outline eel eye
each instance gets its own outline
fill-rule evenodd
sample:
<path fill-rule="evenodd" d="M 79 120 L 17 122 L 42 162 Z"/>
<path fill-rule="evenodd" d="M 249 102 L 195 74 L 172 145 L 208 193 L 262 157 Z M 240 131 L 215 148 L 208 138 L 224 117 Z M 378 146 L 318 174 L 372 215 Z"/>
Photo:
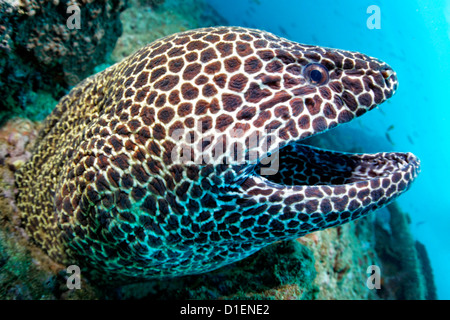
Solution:
<path fill-rule="evenodd" d="M 306 65 L 304 69 L 303 74 L 307 81 L 314 85 L 318 85 L 319 86 L 327 83 L 329 79 L 329 76 L 328 71 L 325 66 L 322 65 L 317 63 L 312 63 L 307 65 Z"/>

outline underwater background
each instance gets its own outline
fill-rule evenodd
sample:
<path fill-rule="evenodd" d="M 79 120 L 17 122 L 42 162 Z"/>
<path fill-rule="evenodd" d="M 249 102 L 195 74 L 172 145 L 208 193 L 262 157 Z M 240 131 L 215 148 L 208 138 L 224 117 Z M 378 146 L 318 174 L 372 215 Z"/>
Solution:
<path fill-rule="evenodd" d="M 28 20 L 19 20 L 15 15 L 15 0 L 1 3 L 0 27 L 0 299 L 181 298 L 197 299 L 220 298 L 331 299 L 402 299 L 429 298 L 450 299 L 450 233 L 449 198 L 448 193 L 450 146 L 450 105 L 448 101 L 450 64 L 450 1 L 404 0 L 400 1 L 288 0 L 199 0 L 115 1 L 105 16 L 95 14 L 100 25 L 96 30 L 79 29 L 85 39 L 95 39 L 70 50 L 79 50 L 72 57 L 60 43 L 55 47 L 44 35 L 60 32 L 48 22 L 52 20 L 52 4 L 29 0 L 24 14 Z M 14 201 L 14 169 L 29 158 L 29 144 L 36 136 L 42 121 L 54 107 L 61 96 L 88 75 L 97 72 L 118 61 L 149 42 L 174 32 L 214 25 L 233 25 L 262 29 L 298 42 L 361 52 L 385 61 L 397 72 L 399 87 L 394 97 L 364 116 L 313 139 L 311 143 L 350 152 L 372 152 L 389 151 L 412 152 L 421 159 L 421 173 L 409 191 L 400 197 L 394 205 L 348 225 L 316 233 L 294 242 L 275 245 L 233 266 L 205 275 L 163 283 L 123 288 L 107 293 L 91 286 L 77 294 L 62 288 L 67 276 L 49 261 L 36 263 L 38 254 L 22 237 Z M 383 263 L 384 280 L 382 293 L 368 292 L 364 281 L 366 265 Z M 373 13 L 366 10 L 374 4 L 380 9 L 380 29 L 369 29 L 367 23 Z M 39 37 L 27 43 L 25 35 L 30 30 L 38 30 Z M 429 287 L 419 294 L 411 293 L 418 284 Z M 422 260 L 418 263 L 394 260 L 396 256 L 401 260 Z M 7 8 L 3 3 L 10 3 L 13 9 Z M 15 50 L 22 46 L 30 51 Z"/>
<path fill-rule="evenodd" d="M 370 137 L 365 141 L 368 152 L 393 151 L 411 151 L 421 159 L 421 173 L 411 189 L 398 200 L 402 208 L 411 215 L 411 229 L 414 237 L 426 245 L 433 269 L 439 298 L 450 299 L 450 232 L 450 202 L 448 182 L 450 178 L 450 104 L 448 97 L 450 86 L 450 1 L 439 0 L 435 1 L 418 0 L 406 1 L 333 1 L 321 0 L 313 1 L 265 0 L 251 1 L 229 0 L 209 0 L 215 9 L 223 15 L 231 25 L 240 25 L 264 29 L 298 42 L 363 52 L 387 62 L 398 73 L 399 89 L 392 99 L 375 110 L 336 130 L 348 130 L 353 128 L 365 131 L 363 138 Z M 373 12 L 366 13 L 370 5 L 378 5 L 381 14 L 380 29 L 368 29 L 367 21 Z"/>

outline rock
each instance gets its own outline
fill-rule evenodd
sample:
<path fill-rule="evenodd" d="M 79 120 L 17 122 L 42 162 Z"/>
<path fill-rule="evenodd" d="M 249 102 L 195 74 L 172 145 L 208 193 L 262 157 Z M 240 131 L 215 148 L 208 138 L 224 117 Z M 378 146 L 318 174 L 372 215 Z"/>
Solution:
<path fill-rule="evenodd" d="M 111 56 L 112 62 L 117 62 L 121 60 L 151 42 L 168 35 L 182 31 L 210 26 L 226 25 L 226 21 L 211 7 L 203 1 L 195 0 L 167 0 L 157 6 L 151 6 L 145 5 L 145 2 L 161 2 L 159 1 L 130 0 L 130 7 L 121 14 L 123 25 L 123 34 L 118 40 L 115 48 Z"/>
<path fill-rule="evenodd" d="M 41 0 L 14 1 L 0 1 L 0 100 L 3 104 L 1 110 L 16 114 L 22 114 L 25 109 L 30 107 L 36 100 L 35 93 L 41 91 L 50 92 L 55 99 L 59 99 L 69 87 L 74 85 L 92 73 L 96 65 L 103 63 L 114 47 L 116 41 L 122 31 L 122 25 L 120 19 L 120 13 L 126 8 L 126 0 L 99 1 L 79 0 L 73 1 Z M 67 20 L 75 11 L 66 12 L 70 4 L 80 7 L 80 29 L 69 29 Z"/>
<path fill-rule="evenodd" d="M 119 299 L 148 299 L 152 300 L 177 299 L 265 299 L 292 300 L 300 300 L 313 299 L 318 289 L 314 283 L 316 272 L 314 266 L 314 258 L 310 250 L 295 241 L 288 241 L 274 244 L 241 261 L 205 274 L 177 278 L 164 281 L 158 280 L 124 286 L 111 290 L 104 290 L 109 293 L 108 298 Z"/>
<path fill-rule="evenodd" d="M 163 4 L 164 2 L 164 0 L 139 0 L 139 4 L 142 6 L 146 6 L 155 8 Z"/>
<path fill-rule="evenodd" d="M 420 242 L 416 240 L 415 243 L 415 247 L 420 261 L 421 269 L 424 278 L 426 289 L 425 300 L 437 300 L 437 291 L 436 286 L 434 280 L 433 272 L 428 254 L 424 245 Z"/>
<path fill-rule="evenodd" d="M 375 230 L 375 234 L 376 240 L 375 249 L 380 260 L 380 264 L 382 280 L 381 289 L 376 291 L 380 299 L 422 300 L 427 298 L 427 282 L 424 276 L 420 259 L 419 253 L 416 249 L 415 242 L 409 228 L 408 215 L 401 211 L 400 207 L 395 203 L 386 206 L 390 213 L 390 235 L 385 229 L 378 226 Z"/>

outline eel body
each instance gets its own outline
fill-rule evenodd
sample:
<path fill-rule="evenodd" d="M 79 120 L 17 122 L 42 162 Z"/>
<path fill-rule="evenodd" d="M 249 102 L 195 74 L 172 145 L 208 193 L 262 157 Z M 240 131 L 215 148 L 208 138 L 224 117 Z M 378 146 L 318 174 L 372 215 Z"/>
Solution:
<path fill-rule="evenodd" d="M 239 260 L 276 241 L 294 239 L 315 231 L 347 223 L 389 203 L 406 191 L 419 172 L 419 160 L 410 153 L 349 154 L 319 149 L 301 144 L 302 140 L 360 116 L 390 98 L 397 89 L 397 75 L 386 63 L 359 53 L 300 44 L 263 31 L 236 27 L 215 27 L 178 33 L 153 42 L 117 64 L 84 80 L 66 95 L 47 119 L 34 148 L 32 159 L 17 172 L 16 180 L 19 190 L 17 200 L 25 229 L 34 241 L 53 259 L 61 263 L 81 265 L 92 277 L 117 281 L 130 281 L 204 273 Z"/>

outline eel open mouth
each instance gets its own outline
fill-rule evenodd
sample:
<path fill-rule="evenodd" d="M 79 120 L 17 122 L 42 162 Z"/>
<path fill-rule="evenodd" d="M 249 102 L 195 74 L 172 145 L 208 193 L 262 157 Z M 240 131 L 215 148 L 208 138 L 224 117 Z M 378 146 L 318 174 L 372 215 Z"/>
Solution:
<path fill-rule="evenodd" d="M 388 179 L 384 184 L 396 183 L 403 180 L 399 186 L 402 190 L 412 181 L 419 170 L 420 162 L 417 157 L 410 153 L 400 153 L 396 152 L 369 154 L 356 154 L 326 150 L 298 143 L 294 143 L 283 148 L 278 151 L 279 163 L 279 167 L 275 174 L 271 175 L 265 175 L 265 178 L 275 183 L 286 186 L 339 185 L 349 184 L 361 181 L 367 181 L 379 179 Z"/>
<path fill-rule="evenodd" d="M 258 202 L 263 203 L 267 200 L 270 206 L 267 210 L 271 219 L 279 221 L 268 227 L 274 239 L 279 239 L 278 222 L 287 220 L 286 231 L 287 235 L 283 235 L 283 239 L 288 239 L 290 235 L 301 236 L 311 232 L 321 230 L 348 222 L 364 216 L 371 212 L 388 204 L 406 191 L 419 173 L 420 163 L 419 159 L 411 153 L 396 153 L 356 154 L 325 150 L 301 144 L 297 141 L 277 150 L 278 155 L 271 154 L 273 172 L 261 170 L 266 168 L 260 163 L 255 167 L 255 171 L 242 184 L 243 191 L 249 197 L 259 197 Z M 289 222 L 292 218 L 296 222 Z"/>
<path fill-rule="evenodd" d="M 300 225 L 294 227 L 287 233 L 299 236 L 348 222 L 364 216 L 371 212 L 388 204 L 409 189 L 419 172 L 420 168 L 420 160 L 411 153 L 399 153 L 395 152 L 370 154 L 356 154 L 326 150 L 302 144 L 297 141 L 278 150 L 271 155 L 272 172 L 262 165 L 266 162 L 259 163 L 251 175 L 242 184 L 243 192 L 250 197 L 262 197 L 259 201 L 264 203 L 266 198 L 272 205 L 268 210 L 272 218 L 282 221 L 296 217 Z M 277 230 L 272 230 L 272 234 L 277 234 Z"/>

